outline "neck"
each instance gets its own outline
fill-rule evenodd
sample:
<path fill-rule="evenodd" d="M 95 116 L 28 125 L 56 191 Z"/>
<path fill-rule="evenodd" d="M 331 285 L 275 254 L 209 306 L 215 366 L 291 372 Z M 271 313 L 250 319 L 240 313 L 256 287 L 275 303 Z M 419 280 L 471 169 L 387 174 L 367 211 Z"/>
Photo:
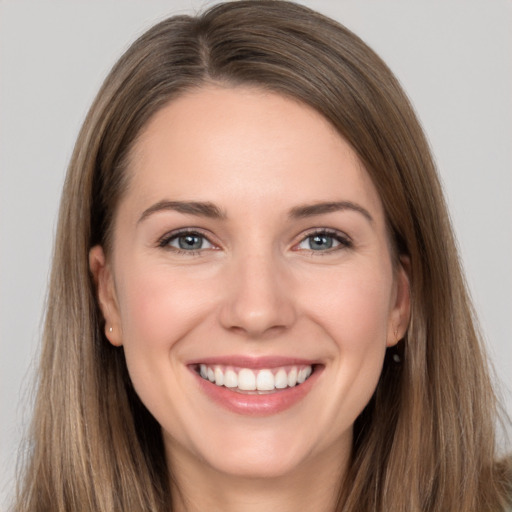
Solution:
<path fill-rule="evenodd" d="M 172 476 L 173 504 L 172 512 L 203 512 L 207 510 L 214 512 L 294 512 L 305 509 L 317 512 L 335 512 L 339 488 L 348 464 L 347 453 L 333 451 L 294 469 L 289 474 L 269 477 L 251 477 L 223 473 L 194 459 L 190 454 L 184 457 L 180 454 L 173 456 L 170 462 Z"/>

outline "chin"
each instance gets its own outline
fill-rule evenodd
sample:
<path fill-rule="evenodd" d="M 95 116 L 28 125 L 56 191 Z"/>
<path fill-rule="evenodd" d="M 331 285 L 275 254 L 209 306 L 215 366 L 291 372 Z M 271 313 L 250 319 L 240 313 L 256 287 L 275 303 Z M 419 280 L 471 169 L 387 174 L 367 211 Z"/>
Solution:
<path fill-rule="evenodd" d="M 251 456 L 246 454 L 242 456 L 238 453 L 226 453 L 226 456 L 221 461 L 217 460 L 210 464 L 212 469 L 219 473 L 232 477 L 248 479 L 277 479 L 289 476 L 298 471 L 301 466 L 301 461 L 297 454 L 292 458 L 284 456 L 279 453 L 261 453 L 256 453 Z"/>
<path fill-rule="evenodd" d="M 290 429 L 269 420 L 264 428 L 261 424 L 257 427 L 245 424 L 229 425 L 220 421 L 220 425 L 202 425 L 205 430 L 188 432 L 188 436 L 179 439 L 166 437 L 166 447 L 171 460 L 187 460 L 190 465 L 200 471 L 207 468 L 220 475 L 253 479 L 281 478 L 292 474 L 307 463 L 312 453 L 317 451 L 309 433 L 298 431 L 290 436 Z M 195 433 L 203 433 L 197 437 Z"/>

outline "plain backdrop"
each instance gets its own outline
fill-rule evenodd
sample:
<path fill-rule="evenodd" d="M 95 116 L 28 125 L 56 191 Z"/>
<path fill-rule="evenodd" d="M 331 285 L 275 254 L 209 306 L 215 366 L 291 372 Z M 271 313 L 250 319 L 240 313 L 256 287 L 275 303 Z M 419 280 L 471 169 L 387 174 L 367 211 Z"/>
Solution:
<path fill-rule="evenodd" d="M 36 359 L 58 201 L 64 174 L 80 124 L 105 74 L 131 41 L 152 24 L 173 13 L 194 12 L 213 2 L 188 0 L 148 1 L 83 1 L 13 0 L 0 2 L 0 504 L 12 493 L 17 448 L 30 414 L 30 386 Z M 393 69 L 411 98 L 431 143 L 445 188 L 469 284 L 508 411 L 512 411 L 512 113 L 512 2 L 508 0 L 315 0 L 302 2 L 341 21 L 373 47 Z"/>

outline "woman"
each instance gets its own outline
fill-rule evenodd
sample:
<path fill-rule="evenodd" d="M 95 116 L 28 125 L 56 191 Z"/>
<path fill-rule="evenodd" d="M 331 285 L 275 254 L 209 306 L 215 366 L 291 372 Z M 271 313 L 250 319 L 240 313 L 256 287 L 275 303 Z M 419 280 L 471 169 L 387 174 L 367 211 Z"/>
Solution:
<path fill-rule="evenodd" d="M 32 450 L 16 510 L 261 510 L 370 511 L 379 510 L 464 511 L 505 510 L 511 497 L 510 464 L 496 462 L 495 433 L 496 406 L 465 288 L 441 191 L 425 138 L 402 90 L 384 63 L 358 38 L 334 22 L 295 4 L 271 1 L 241 2 L 218 5 L 197 18 L 175 17 L 160 23 L 135 42 L 113 69 L 96 98 L 77 141 L 63 193 L 44 338 L 39 393 L 34 416 Z"/>

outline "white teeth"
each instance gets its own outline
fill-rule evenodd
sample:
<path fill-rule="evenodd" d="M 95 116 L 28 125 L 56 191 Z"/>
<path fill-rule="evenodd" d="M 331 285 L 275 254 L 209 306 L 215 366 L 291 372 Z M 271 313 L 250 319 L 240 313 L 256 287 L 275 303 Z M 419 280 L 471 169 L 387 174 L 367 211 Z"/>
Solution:
<path fill-rule="evenodd" d="M 297 368 L 292 368 L 290 372 L 288 374 L 288 386 L 291 387 L 295 386 L 297 382 Z"/>
<path fill-rule="evenodd" d="M 217 367 L 216 367 L 214 371 L 215 379 L 215 384 L 219 386 L 222 386 L 224 383 L 224 375 L 221 368 Z"/>
<path fill-rule="evenodd" d="M 287 387 L 288 387 L 288 377 L 286 371 L 283 369 L 279 369 L 274 378 L 275 380 L 275 387 L 278 389 L 283 389 Z"/>
<path fill-rule="evenodd" d="M 261 391 L 267 391 L 275 389 L 275 381 L 274 376 L 270 370 L 262 370 L 258 372 L 256 383 L 256 388 Z"/>
<path fill-rule="evenodd" d="M 224 386 L 228 388 L 234 388 L 244 391 L 273 391 L 277 389 L 283 389 L 301 384 L 312 374 L 312 366 L 289 366 L 276 369 L 268 369 L 254 370 L 246 368 L 242 368 L 237 370 L 231 367 L 225 367 L 218 365 L 211 367 L 205 364 L 199 364 L 199 373 L 202 378 L 216 384 L 218 386 Z"/>
<path fill-rule="evenodd" d="M 248 391 L 256 389 L 256 378 L 252 370 L 248 369 L 241 369 L 238 375 L 238 388 L 242 390 L 246 390 Z"/>
<path fill-rule="evenodd" d="M 224 384 L 226 387 L 233 388 L 237 388 L 238 386 L 238 377 L 235 371 L 230 369 L 229 369 L 225 372 L 224 377 Z"/>

